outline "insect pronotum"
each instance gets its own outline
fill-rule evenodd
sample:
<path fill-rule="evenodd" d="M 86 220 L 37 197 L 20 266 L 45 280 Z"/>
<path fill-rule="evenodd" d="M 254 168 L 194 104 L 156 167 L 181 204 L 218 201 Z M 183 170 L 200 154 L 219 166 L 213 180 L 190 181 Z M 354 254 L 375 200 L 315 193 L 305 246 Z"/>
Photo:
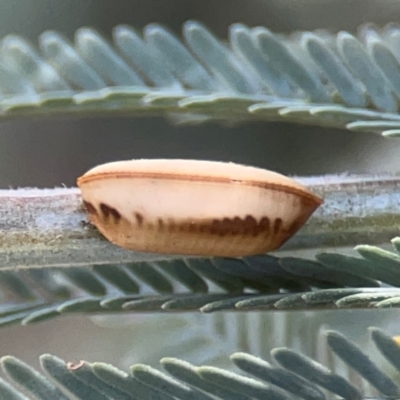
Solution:
<path fill-rule="evenodd" d="M 323 201 L 300 184 L 289 178 L 274 172 L 258 168 L 231 163 L 189 160 L 144 159 L 114 162 L 94 167 L 77 180 L 91 221 L 105 237 L 115 244 L 131 250 L 158 253 L 207 256 L 237 257 L 264 253 L 278 248 L 292 236 L 308 219 Z"/>

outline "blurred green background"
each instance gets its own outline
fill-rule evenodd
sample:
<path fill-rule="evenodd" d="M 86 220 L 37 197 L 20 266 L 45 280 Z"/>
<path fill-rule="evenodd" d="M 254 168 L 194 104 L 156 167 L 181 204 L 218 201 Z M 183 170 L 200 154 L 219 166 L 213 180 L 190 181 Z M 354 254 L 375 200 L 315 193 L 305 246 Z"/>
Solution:
<path fill-rule="evenodd" d="M 25 186 L 52 187 L 62 185 L 75 185 L 75 178 L 96 164 L 120 159 L 170 157 L 222 160 L 251 164 L 279 171 L 285 174 L 306 175 L 345 172 L 366 172 L 398 170 L 397 163 L 393 161 L 399 148 L 397 142 L 362 134 L 288 124 L 256 122 L 232 127 L 225 127 L 218 123 L 208 123 L 198 126 L 175 126 L 163 118 L 108 118 L 99 116 L 79 119 L 56 117 L 2 122 L 0 126 L 0 188 Z M 20 34 L 35 42 L 38 35 L 48 29 L 54 29 L 73 39 L 74 31 L 83 26 L 92 26 L 109 37 L 113 27 L 119 24 L 130 24 L 139 29 L 152 22 L 162 23 L 179 33 L 183 22 L 189 19 L 200 20 L 222 38 L 227 38 L 229 24 L 240 22 L 253 26 L 263 25 L 277 32 L 288 33 L 298 30 L 328 29 L 333 31 L 346 30 L 354 32 L 359 24 L 372 21 L 382 25 L 390 21 L 400 20 L 400 3 L 396 1 L 348 0 L 206 0 L 196 1 L 174 0 L 116 0 L 112 2 L 105 0 L 66 0 L 59 2 L 52 0 L 15 0 L 0 2 L 0 37 L 13 33 Z"/>

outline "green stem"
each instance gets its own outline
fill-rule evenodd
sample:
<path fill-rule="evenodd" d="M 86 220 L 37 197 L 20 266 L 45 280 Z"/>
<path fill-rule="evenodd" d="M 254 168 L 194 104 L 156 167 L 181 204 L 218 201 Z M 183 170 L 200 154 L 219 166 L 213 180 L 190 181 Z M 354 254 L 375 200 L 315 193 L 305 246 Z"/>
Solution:
<path fill-rule="evenodd" d="M 158 260 L 176 258 L 170 255 L 141 253 L 124 250 L 111 244 L 89 223 L 82 207 L 80 195 L 77 189 L 57 188 L 53 189 L 34 189 L 0 190 L 0 269 L 65 266 L 81 266 L 93 264 L 107 264 Z M 289 241 L 280 249 L 285 251 L 304 250 L 318 250 L 327 247 L 342 247 L 363 244 L 381 245 L 388 242 L 399 233 L 400 221 L 400 176 L 391 175 L 369 176 L 344 176 L 296 178 L 326 200 L 314 214 L 306 225 Z"/>

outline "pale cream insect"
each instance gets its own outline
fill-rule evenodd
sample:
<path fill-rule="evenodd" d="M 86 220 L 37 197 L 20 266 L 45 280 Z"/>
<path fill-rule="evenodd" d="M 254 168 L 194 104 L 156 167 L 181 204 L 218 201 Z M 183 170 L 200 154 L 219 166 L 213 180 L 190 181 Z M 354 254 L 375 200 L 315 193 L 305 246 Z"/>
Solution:
<path fill-rule="evenodd" d="M 131 250 L 159 253 L 236 257 L 263 253 L 278 248 L 292 236 L 321 204 L 322 200 L 300 184 L 285 176 L 264 169 L 230 163 L 189 160 L 137 160 L 113 162 L 95 167 L 77 180 L 91 221 L 105 237 L 115 244 Z"/>

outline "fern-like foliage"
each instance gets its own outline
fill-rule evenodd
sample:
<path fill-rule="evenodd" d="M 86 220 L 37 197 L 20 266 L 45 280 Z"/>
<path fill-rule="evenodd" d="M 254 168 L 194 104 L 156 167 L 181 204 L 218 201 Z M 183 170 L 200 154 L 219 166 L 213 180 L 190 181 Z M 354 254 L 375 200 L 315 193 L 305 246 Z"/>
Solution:
<path fill-rule="evenodd" d="M 229 357 L 238 371 L 210 366 L 197 366 L 176 358 L 163 358 L 160 362 L 164 372 L 144 364 L 134 364 L 126 372 L 106 363 L 81 361 L 77 363 L 67 362 L 53 355 L 45 354 L 40 357 L 41 372 L 36 370 L 15 357 L 7 356 L 1 358 L 1 365 L 9 381 L 0 379 L 0 395 L 2 399 L 24 400 L 33 398 L 66 400 L 70 399 L 95 400 L 171 400 L 175 399 L 224 400 L 270 399 L 277 400 L 286 400 L 296 398 L 307 400 L 321 400 L 332 399 L 335 395 L 345 399 L 359 400 L 371 392 L 365 393 L 345 376 L 339 375 L 336 371 L 326 367 L 305 355 L 288 348 L 276 348 L 271 351 L 272 363 L 246 353 L 234 353 Z M 387 372 L 390 363 L 398 375 L 400 368 L 400 348 L 397 342 L 378 328 L 369 328 L 371 338 L 376 348 L 386 361 L 386 366 L 378 365 L 354 343 L 338 332 L 330 330 L 324 332 L 325 339 L 330 350 L 349 368 L 360 378 L 369 384 L 374 394 L 389 399 L 399 398 L 400 394 L 398 383 Z"/>
<path fill-rule="evenodd" d="M 355 131 L 379 133 L 386 137 L 400 136 L 400 117 L 398 113 L 400 94 L 400 28 L 392 24 L 380 29 L 368 25 L 360 30 L 358 37 L 345 32 L 334 34 L 323 32 L 299 32 L 292 35 L 278 35 L 263 27 L 250 28 L 242 24 L 234 24 L 229 29 L 227 42 L 220 40 L 201 23 L 189 20 L 184 24 L 181 39 L 160 24 L 150 24 L 140 32 L 129 26 L 117 26 L 112 33 L 112 44 L 91 28 L 81 28 L 76 32 L 74 43 L 53 30 L 45 32 L 39 37 L 38 48 L 23 38 L 15 35 L 7 35 L 1 42 L 0 81 L 0 117 L 5 118 L 54 114 L 126 113 L 132 115 L 168 115 L 179 123 L 199 123 L 210 120 L 219 120 L 231 123 L 255 119 L 260 120 L 285 121 L 343 128 Z"/>
<path fill-rule="evenodd" d="M 17 323 L 28 324 L 74 313 L 97 314 L 111 314 L 145 312 L 194 312 L 210 313 L 220 311 L 255 311 L 360 308 L 377 308 L 398 307 L 400 303 L 400 257 L 397 253 L 371 246 L 361 245 L 355 248 L 361 257 L 322 252 L 313 260 L 291 257 L 277 257 L 269 255 L 246 257 L 242 259 L 217 258 L 211 259 L 179 259 L 172 261 L 145 263 L 135 263 L 127 265 L 99 265 L 89 268 L 64 268 L 51 270 L 1 271 L 0 278 L 3 300 L 0 310 L 0 327 Z M 400 252 L 400 237 L 391 240 L 396 250 Z"/>

